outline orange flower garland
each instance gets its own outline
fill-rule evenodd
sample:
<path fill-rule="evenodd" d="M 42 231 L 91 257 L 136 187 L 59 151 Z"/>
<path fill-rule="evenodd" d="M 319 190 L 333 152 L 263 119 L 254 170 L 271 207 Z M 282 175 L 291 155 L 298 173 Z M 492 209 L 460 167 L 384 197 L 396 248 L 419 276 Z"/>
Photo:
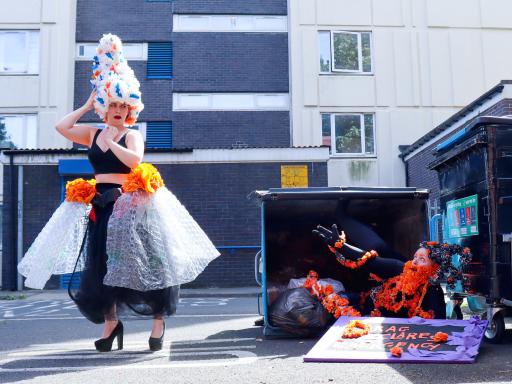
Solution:
<path fill-rule="evenodd" d="M 71 202 L 76 202 L 86 204 L 86 205 L 90 203 L 94 197 L 96 193 L 96 179 L 86 180 L 79 178 L 74 180 L 66 182 L 66 201 Z"/>
<path fill-rule="evenodd" d="M 142 163 L 132 170 L 128 176 L 126 182 L 124 183 L 122 188 L 124 192 L 133 192 L 141 190 L 151 193 L 157 192 L 155 191 L 164 185 L 163 179 L 156 168 L 152 164 L 146 163 Z"/>
<path fill-rule="evenodd" d="M 346 236 L 344 232 L 345 231 L 342 231 L 339 237 L 338 241 L 335 242 L 334 247 L 328 245 L 329 250 L 333 253 L 336 253 L 336 251 L 341 249 L 345 243 L 346 241 Z"/>
<path fill-rule="evenodd" d="M 433 337 L 433 341 L 436 343 L 445 343 L 448 339 L 448 334 L 443 332 L 437 332 Z"/>
<path fill-rule="evenodd" d="M 396 346 L 392 348 L 391 347 L 390 351 L 392 355 L 392 356 L 397 357 L 401 357 L 403 352 L 402 348 L 397 346 Z"/>
<path fill-rule="evenodd" d="M 318 273 L 313 270 L 309 272 L 306 280 L 304 286 L 311 294 L 319 299 L 326 310 L 336 318 L 343 316 L 361 316 L 361 314 L 350 305 L 348 300 L 334 293 L 333 287 L 330 284 L 323 287 L 318 283 Z"/>
<path fill-rule="evenodd" d="M 369 251 L 367 251 L 362 257 L 357 260 L 350 260 L 343 257 L 339 252 L 336 254 L 337 260 L 340 264 L 350 269 L 357 269 L 364 265 L 367 261 L 372 259 L 378 256 L 377 252 L 373 250 Z"/>
<path fill-rule="evenodd" d="M 342 337 L 343 338 L 353 339 L 354 338 L 358 338 L 368 334 L 370 330 L 370 326 L 362 321 L 363 320 L 351 320 L 347 325 L 344 330 Z"/>
<path fill-rule="evenodd" d="M 396 313 L 403 309 L 407 309 L 409 317 L 419 316 L 425 318 L 433 318 L 433 311 L 424 311 L 421 307 L 422 302 L 429 286 L 429 279 L 437 274 L 439 267 L 434 264 L 428 267 L 419 267 L 414 265 L 410 260 L 404 265 L 403 273 L 398 276 L 386 280 L 376 292 L 374 296 L 374 303 L 375 309 L 372 313 L 372 317 L 380 313 L 380 308 Z"/>

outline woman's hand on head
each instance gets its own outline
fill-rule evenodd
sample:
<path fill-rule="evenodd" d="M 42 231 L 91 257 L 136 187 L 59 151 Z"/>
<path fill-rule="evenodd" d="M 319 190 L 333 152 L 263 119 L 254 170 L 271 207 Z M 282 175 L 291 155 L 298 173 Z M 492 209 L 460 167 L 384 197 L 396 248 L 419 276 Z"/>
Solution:
<path fill-rule="evenodd" d="M 93 90 L 90 95 L 87 101 L 85 102 L 83 107 L 88 111 L 94 109 L 94 101 L 96 97 L 96 92 L 97 91 Z"/>
<path fill-rule="evenodd" d="M 118 133 L 119 132 L 117 128 L 113 126 L 107 126 L 107 127 L 104 134 L 105 135 L 104 138 L 106 142 L 112 141 L 113 142 Z"/>

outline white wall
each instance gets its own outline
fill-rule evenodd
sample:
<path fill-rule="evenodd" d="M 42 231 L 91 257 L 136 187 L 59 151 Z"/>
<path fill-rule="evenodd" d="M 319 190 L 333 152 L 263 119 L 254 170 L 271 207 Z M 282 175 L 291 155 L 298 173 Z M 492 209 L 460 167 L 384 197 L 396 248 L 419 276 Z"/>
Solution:
<path fill-rule="evenodd" d="M 0 74 L 0 107 L 0 114 L 10 113 L 23 114 L 38 114 L 38 135 L 37 142 L 39 148 L 60 148 L 69 146 L 66 140 L 55 132 L 54 125 L 59 118 L 71 111 L 73 104 L 74 62 L 76 11 L 76 0 L 18 0 L 14 1 L 5 1 L 0 12 L 0 30 L 40 30 L 39 39 L 40 44 L 39 55 L 39 75 L 16 75 Z"/>
<path fill-rule="evenodd" d="M 375 116 L 377 156 L 373 159 L 341 158 L 332 157 L 329 161 L 329 185 L 373 185 L 404 186 L 405 174 L 402 162 L 398 157 L 398 146 L 410 144 L 503 79 L 512 79 L 512 20 L 509 16 L 512 12 L 512 0 L 360 0 L 356 2 L 349 0 L 290 0 L 289 19 L 290 37 L 293 146 L 320 145 L 322 141 L 320 112 L 374 112 Z M 318 30 L 372 31 L 372 61 L 374 70 L 373 75 L 320 74 L 318 34 Z"/>
<path fill-rule="evenodd" d="M 39 148 L 60 148 L 70 146 L 62 136 L 56 134 L 54 127 L 56 120 L 69 112 L 73 106 L 74 62 L 76 11 L 76 0 L 8 0 L 2 1 L 0 15 L 0 30 L 39 30 L 39 70 L 37 75 L 18 75 L 0 74 L 0 114 L 34 114 L 38 116 L 37 144 Z M 3 169 L 0 168 L 0 185 L 3 185 Z M 3 202 L 3 192 L 0 188 L 0 202 Z M 2 259 L 0 255 L 0 271 Z"/>

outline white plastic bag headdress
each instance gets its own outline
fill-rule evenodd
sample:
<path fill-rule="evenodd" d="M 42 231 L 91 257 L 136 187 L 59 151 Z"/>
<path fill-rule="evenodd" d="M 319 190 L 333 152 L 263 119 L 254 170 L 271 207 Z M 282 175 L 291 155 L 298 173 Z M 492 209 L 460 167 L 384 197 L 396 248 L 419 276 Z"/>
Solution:
<path fill-rule="evenodd" d="M 129 105 L 130 110 L 125 122 L 125 126 L 132 126 L 136 123 L 139 113 L 143 110 L 144 106 L 141 99 L 140 84 L 136 78 L 134 72 L 129 66 L 123 52 L 122 43 L 118 36 L 111 34 L 105 34 L 101 39 L 96 50 L 96 54 L 93 58 L 92 73 L 91 83 L 96 91 L 96 98 L 94 102 L 95 111 L 102 120 L 105 119 L 109 104 L 113 102 L 125 103 Z"/>

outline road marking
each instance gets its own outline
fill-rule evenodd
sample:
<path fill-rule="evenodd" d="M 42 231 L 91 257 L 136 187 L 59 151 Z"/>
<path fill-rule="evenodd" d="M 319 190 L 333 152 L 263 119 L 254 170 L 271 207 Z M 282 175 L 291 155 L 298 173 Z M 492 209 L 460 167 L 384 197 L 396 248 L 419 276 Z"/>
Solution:
<path fill-rule="evenodd" d="M 192 363 L 174 363 L 172 362 L 156 364 L 146 364 L 142 361 L 133 362 L 127 365 L 120 365 L 103 367 L 93 366 L 85 366 L 45 367 L 15 368 L 0 368 L 0 373 L 31 372 L 48 372 L 71 371 L 100 370 L 132 370 L 155 369 L 186 368 L 209 367 L 224 367 L 228 365 L 238 365 L 255 363 L 258 359 L 258 356 L 252 352 L 248 351 L 234 350 L 228 350 L 216 352 L 206 352 L 202 353 L 194 352 L 194 356 L 199 355 L 206 356 L 231 354 L 236 359 L 220 359 L 212 363 L 210 359 L 196 361 Z M 109 359 L 105 354 L 100 354 L 99 357 Z M 273 358 L 273 356 L 266 356 L 266 358 Z M 176 355 L 184 356 L 181 353 Z M 13 359 L 11 361 L 17 361 Z"/>
<path fill-rule="evenodd" d="M 10 318 L 14 317 L 14 315 L 12 311 L 11 310 L 7 310 L 6 312 L 5 310 L 3 317 L 6 318 Z"/>
<path fill-rule="evenodd" d="M 216 347 L 210 347 L 172 348 L 172 342 L 170 350 L 158 352 L 152 352 L 147 349 L 147 344 L 128 345 L 121 351 L 114 350 L 109 354 L 108 358 L 119 358 L 137 356 L 159 356 L 166 357 L 176 355 L 184 355 L 188 352 L 198 352 L 196 354 L 207 354 L 211 351 L 230 351 L 234 348 L 230 346 Z M 80 351 L 73 351 L 63 349 L 59 350 L 45 350 L 18 352 L 9 353 L 7 356 L 16 357 L 30 357 L 30 360 L 63 360 L 74 359 L 78 357 L 91 358 L 105 358 L 105 354 L 98 354 L 96 350 Z M 245 346 L 236 346 L 237 349 L 255 349 L 256 345 L 247 345 Z M 14 359 L 4 358 L 0 357 L 0 362 Z M 132 349 L 141 348 L 144 350 L 136 351 L 128 351 Z M 58 353 L 66 353 L 65 357 L 58 355 Z"/>
<path fill-rule="evenodd" d="M 230 343 L 234 343 L 251 341 L 255 341 L 255 338 L 225 338 L 223 339 L 203 339 L 180 341 L 179 340 L 175 341 L 171 340 L 170 342 L 172 346 L 184 345 L 207 344 Z M 67 346 L 77 347 L 82 346 L 90 347 L 91 343 L 87 341 L 81 342 L 58 343 L 52 344 L 31 344 L 30 349 L 22 350 L 18 351 L 18 352 L 38 350 L 52 350 L 52 348 L 56 348 L 61 350 Z M 147 345 L 144 343 L 125 343 L 125 345 L 130 346 L 136 346 Z M 68 349 L 64 349 L 67 351 Z"/>

